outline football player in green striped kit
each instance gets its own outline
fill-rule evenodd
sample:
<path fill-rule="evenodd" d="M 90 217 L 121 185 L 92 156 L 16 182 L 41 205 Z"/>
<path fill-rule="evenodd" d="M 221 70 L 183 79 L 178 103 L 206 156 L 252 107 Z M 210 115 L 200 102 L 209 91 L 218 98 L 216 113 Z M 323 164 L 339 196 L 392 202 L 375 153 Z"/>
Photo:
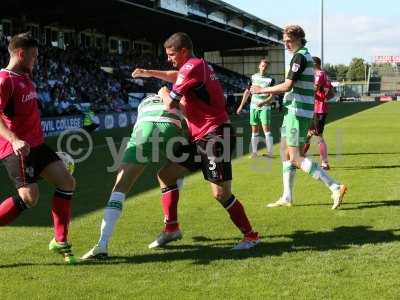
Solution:
<path fill-rule="evenodd" d="M 165 158 L 172 159 L 180 157 L 174 157 L 175 153 L 174 148 L 178 143 L 184 144 L 186 140 L 182 131 L 182 126 L 183 116 L 179 109 L 166 109 L 160 97 L 154 94 L 143 99 L 138 108 L 138 116 L 132 132 L 131 138 L 127 145 L 117 176 L 116 181 L 105 209 L 103 219 L 101 224 L 100 237 L 96 245 L 89 251 L 80 258 L 83 260 L 105 258 L 108 256 L 108 242 L 112 234 L 115 224 L 120 216 L 126 195 L 143 172 L 147 165 L 153 162 L 158 162 L 161 154 Z M 164 212 L 167 218 L 168 212 Z"/>
<path fill-rule="evenodd" d="M 285 113 L 281 131 L 281 154 L 283 162 L 283 185 L 284 189 L 282 197 L 277 201 L 268 205 L 270 207 L 291 206 L 293 202 L 293 191 L 294 177 L 297 167 L 310 175 L 317 180 L 321 181 L 330 189 L 333 202 L 332 209 L 338 208 L 342 202 L 347 188 L 330 177 L 319 165 L 308 158 L 304 157 L 303 148 L 307 135 L 308 129 L 313 118 L 314 102 L 314 66 L 312 57 L 305 46 L 306 43 L 304 30 L 299 25 L 289 25 L 284 29 L 283 40 L 285 46 L 289 52 L 293 53 L 289 72 L 284 83 L 271 87 L 264 88 L 253 85 L 251 89 L 252 94 L 265 93 L 285 93 L 284 99 Z"/>
<path fill-rule="evenodd" d="M 251 95 L 250 88 L 250 87 L 244 91 L 241 103 L 237 110 L 237 114 L 239 115 L 243 107 L 246 103 L 250 95 L 251 96 L 250 111 L 250 123 L 252 131 L 251 141 L 252 151 L 251 158 L 257 157 L 257 151 L 259 140 L 259 130 L 261 125 L 265 136 L 265 140 L 267 151 L 267 156 L 272 158 L 273 137 L 271 131 L 271 102 L 273 98 L 273 94 L 255 94 Z M 251 79 L 252 85 L 255 85 L 263 87 L 269 87 L 274 85 L 274 79 L 267 76 L 267 72 L 269 63 L 266 59 L 261 59 L 259 66 L 259 72 L 252 75 Z"/>

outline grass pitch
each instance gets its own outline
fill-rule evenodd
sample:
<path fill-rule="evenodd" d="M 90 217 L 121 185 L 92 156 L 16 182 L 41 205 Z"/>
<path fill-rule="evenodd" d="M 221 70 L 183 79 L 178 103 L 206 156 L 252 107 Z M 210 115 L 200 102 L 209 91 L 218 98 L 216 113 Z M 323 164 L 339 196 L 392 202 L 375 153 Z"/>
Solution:
<path fill-rule="evenodd" d="M 110 260 L 66 266 L 58 256 L 48 252 L 47 246 L 52 236 L 49 199 L 53 191 L 45 183 L 40 183 L 42 194 L 39 205 L 21 216 L 12 226 L 0 228 L 0 299 L 123 299 L 144 298 L 165 299 L 397 299 L 400 294 L 398 279 L 400 268 L 400 205 L 400 145 L 398 141 L 400 129 L 400 103 L 388 103 L 383 105 L 350 103 L 331 105 L 330 121 L 325 132 L 332 168 L 330 175 L 349 186 L 349 192 L 340 210 L 332 211 L 329 190 L 322 184 L 298 170 L 295 185 L 295 207 L 289 208 L 267 209 L 266 204 L 277 199 L 281 192 L 281 164 L 279 158 L 249 160 L 247 156 L 239 157 L 233 162 L 234 172 L 233 191 L 244 205 L 254 227 L 263 236 L 263 244 L 251 251 L 236 253 L 229 249 L 242 238 L 221 206 L 212 199 L 208 185 L 199 173 L 186 177 L 179 205 L 180 222 L 184 235 L 182 240 L 160 250 L 150 250 L 146 247 L 159 233 L 162 227 L 162 215 L 154 173 L 156 166 L 150 167 L 129 196 L 109 247 Z M 71 226 L 71 239 L 75 254 L 80 256 L 92 247 L 97 240 L 104 206 L 114 181 L 115 173 L 108 173 L 105 167 L 113 164 L 103 137 L 110 135 L 119 138 L 129 135 L 129 129 L 95 134 L 94 139 L 97 146 L 89 159 L 77 166 L 76 175 L 78 186 L 73 202 L 73 218 Z M 0 171 L 0 190 L 1 200 L 14 191 L 1 166 Z M 244 141 L 248 146 L 249 132 L 246 116 L 232 118 L 236 125 L 244 127 Z M 276 138 L 281 117 L 275 113 L 273 122 Z M 319 160 L 315 144 L 311 149 L 312 159 Z M 278 144 L 273 150 L 278 156 Z M 54 138 L 48 143 L 55 144 Z"/>

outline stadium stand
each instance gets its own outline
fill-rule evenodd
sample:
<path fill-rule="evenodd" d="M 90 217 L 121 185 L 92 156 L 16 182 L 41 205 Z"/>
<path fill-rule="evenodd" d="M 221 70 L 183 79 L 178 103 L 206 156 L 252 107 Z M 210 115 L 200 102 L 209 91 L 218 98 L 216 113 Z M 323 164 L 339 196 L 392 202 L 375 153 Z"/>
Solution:
<path fill-rule="evenodd" d="M 37 85 L 43 116 L 61 116 L 80 113 L 82 103 L 89 104 L 95 113 L 135 110 L 139 98 L 146 93 L 154 92 L 167 83 L 154 79 L 133 79 L 130 75 L 135 67 L 162 69 L 169 69 L 162 46 L 163 40 L 172 33 L 183 29 L 191 35 L 198 51 L 195 55 L 203 57 L 207 51 L 262 46 L 282 46 L 281 39 L 282 31 L 279 27 L 255 17 L 219 0 L 207 1 L 175 1 L 176 6 L 171 6 L 168 1 L 134 0 L 123 1 L 111 0 L 98 3 L 94 6 L 86 2 L 61 0 L 46 9 L 36 7 L 32 2 L 23 0 L 13 1 L 5 0 L 2 4 L 4 9 L 0 14 L 0 66 L 5 67 L 8 60 L 7 38 L 18 32 L 31 31 L 41 44 L 39 51 L 39 64 L 33 75 Z M 242 92 L 248 84 L 248 77 L 217 64 L 212 64 L 223 85 L 227 96 L 233 94 Z M 79 2 L 80 10 L 74 9 Z M 18 10 L 19 15 L 13 15 Z"/>
<path fill-rule="evenodd" d="M 133 109 L 128 103 L 130 93 L 150 93 L 158 90 L 162 85 L 167 83 L 155 79 L 133 80 L 130 75 L 133 69 L 137 67 L 161 69 L 169 69 L 165 59 L 147 55 L 141 56 L 112 54 L 96 49 L 69 48 L 65 50 L 50 46 L 42 46 L 39 51 L 39 63 L 33 75 L 38 89 L 39 100 L 41 100 L 43 116 L 53 116 L 80 113 L 79 104 L 89 102 L 94 112 L 106 112 L 113 111 L 118 112 Z M 248 81 L 247 77 L 218 66 L 214 65 L 217 73 L 223 84 L 227 94 L 237 93 L 242 91 L 246 86 Z M 5 66 L 8 60 L 7 42 L 0 47 L 1 56 L 0 60 L 1 66 Z M 111 74 L 103 70 L 111 70 Z"/>

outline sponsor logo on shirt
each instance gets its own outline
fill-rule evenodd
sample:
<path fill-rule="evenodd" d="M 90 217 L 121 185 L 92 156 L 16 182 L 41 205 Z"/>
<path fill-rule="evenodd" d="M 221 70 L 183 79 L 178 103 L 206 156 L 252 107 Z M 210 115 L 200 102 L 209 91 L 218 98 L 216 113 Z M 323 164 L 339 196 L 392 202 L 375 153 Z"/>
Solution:
<path fill-rule="evenodd" d="M 35 91 L 31 91 L 30 93 L 26 95 L 26 94 L 22 96 L 22 103 L 25 103 L 30 101 L 34 99 L 37 99 L 37 93 Z"/>
<path fill-rule="evenodd" d="M 292 66 L 292 72 L 298 72 L 299 68 L 300 70 L 300 65 L 296 63 L 295 62 Z"/>

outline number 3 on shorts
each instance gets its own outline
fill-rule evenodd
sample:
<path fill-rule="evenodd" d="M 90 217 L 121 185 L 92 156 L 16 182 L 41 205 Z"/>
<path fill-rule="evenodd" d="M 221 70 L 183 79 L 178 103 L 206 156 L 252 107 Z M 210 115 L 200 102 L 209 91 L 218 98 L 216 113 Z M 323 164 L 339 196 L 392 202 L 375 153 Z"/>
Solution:
<path fill-rule="evenodd" d="M 214 160 L 210 160 L 209 163 L 209 170 L 212 171 L 216 169 L 216 164 Z"/>

